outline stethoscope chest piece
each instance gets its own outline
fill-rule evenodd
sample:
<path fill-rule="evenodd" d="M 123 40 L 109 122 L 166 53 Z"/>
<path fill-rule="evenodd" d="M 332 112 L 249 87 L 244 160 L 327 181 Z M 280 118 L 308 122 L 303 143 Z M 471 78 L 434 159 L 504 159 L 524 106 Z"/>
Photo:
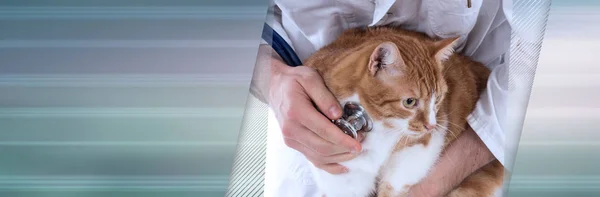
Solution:
<path fill-rule="evenodd" d="M 372 121 L 364 109 L 359 103 L 355 102 L 346 102 L 344 106 L 342 118 L 333 121 L 333 123 L 337 125 L 344 133 L 356 139 L 358 135 L 358 132 L 368 132 L 372 130 Z"/>

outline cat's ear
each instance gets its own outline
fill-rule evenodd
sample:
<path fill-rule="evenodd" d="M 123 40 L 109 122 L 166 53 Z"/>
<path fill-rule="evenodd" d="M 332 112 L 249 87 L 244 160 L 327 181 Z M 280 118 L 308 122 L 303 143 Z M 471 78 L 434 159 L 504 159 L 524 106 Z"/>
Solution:
<path fill-rule="evenodd" d="M 371 54 L 368 69 L 372 76 L 374 76 L 380 72 L 383 71 L 391 75 L 396 75 L 401 73 L 401 67 L 405 64 L 400 54 L 399 50 L 395 44 L 391 42 L 385 42 L 380 44 L 379 44 Z"/>
<path fill-rule="evenodd" d="M 441 40 L 434 42 L 433 47 L 434 56 L 437 61 L 441 62 L 447 60 L 454 52 L 454 47 L 456 43 L 460 37 L 453 37 L 455 38 L 450 38 Z"/>

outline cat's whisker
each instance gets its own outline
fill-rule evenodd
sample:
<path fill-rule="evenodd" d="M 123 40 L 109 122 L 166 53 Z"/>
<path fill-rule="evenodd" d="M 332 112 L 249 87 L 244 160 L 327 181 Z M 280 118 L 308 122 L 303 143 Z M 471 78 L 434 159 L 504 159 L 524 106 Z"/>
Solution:
<path fill-rule="evenodd" d="M 444 126 L 438 124 L 437 126 L 436 124 L 436 126 L 445 130 L 448 130 L 448 128 Z"/>
<path fill-rule="evenodd" d="M 454 110 L 446 114 L 447 118 L 448 117 L 453 113 L 459 110 Z"/>
<path fill-rule="evenodd" d="M 464 126 L 461 126 L 455 123 L 448 121 L 446 122 L 461 129 L 462 130 L 466 129 L 465 128 Z"/>
<path fill-rule="evenodd" d="M 447 127 L 441 124 L 438 123 L 437 122 L 436 127 L 438 127 L 442 128 L 447 129 Z"/>
<path fill-rule="evenodd" d="M 457 138 L 457 135 L 445 126 L 442 125 L 438 123 L 436 126 L 445 130 L 449 133 L 455 138 Z M 448 160 L 453 164 L 451 165 L 455 165 L 454 159 L 453 161 L 452 158 L 448 157 Z"/>
<path fill-rule="evenodd" d="M 453 157 L 447 157 L 447 158 L 452 165 L 452 166 L 456 166 L 456 162 L 451 158 Z"/>
<path fill-rule="evenodd" d="M 452 136 L 456 139 L 459 137 L 451 130 L 447 130 L 451 135 L 452 133 Z"/>
<path fill-rule="evenodd" d="M 444 129 L 449 133 L 455 138 L 458 138 L 456 134 L 453 131 L 442 125 L 441 126 L 438 122 L 437 126 Z M 455 165 L 455 162 L 451 159 L 453 158 L 448 158 L 450 162 L 454 165 Z"/>
<path fill-rule="evenodd" d="M 448 121 L 448 124 L 458 127 L 464 129 L 464 126 L 461 126 L 455 123 Z"/>
<path fill-rule="evenodd" d="M 444 129 L 449 133 L 455 138 L 457 138 L 457 136 L 453 131 L 446 127 L 439 124 L 437 124 L 437 126 Z"/>

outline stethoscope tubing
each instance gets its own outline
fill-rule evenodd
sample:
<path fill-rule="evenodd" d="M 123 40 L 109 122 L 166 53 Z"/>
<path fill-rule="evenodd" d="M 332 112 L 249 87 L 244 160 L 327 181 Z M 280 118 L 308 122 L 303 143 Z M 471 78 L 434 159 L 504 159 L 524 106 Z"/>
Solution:
<path fill-rule="evenodd" d="M 276 52 L 283 60 L 287 65 L 294 67 L 303 65 L 301 61 L 291 46 L 275 31 L 265 22 L 263 29 L 262 35 L 262 39 L 266 41 Z"/>

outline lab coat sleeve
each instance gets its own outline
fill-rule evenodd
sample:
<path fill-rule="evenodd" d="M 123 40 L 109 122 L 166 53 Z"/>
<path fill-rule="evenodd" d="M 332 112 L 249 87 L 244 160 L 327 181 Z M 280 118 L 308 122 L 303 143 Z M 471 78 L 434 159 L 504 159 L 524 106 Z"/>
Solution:
<path fill-rule="evenodd" d="M 271 47 L 266 40 L 260 39 L 260 43 L 257 60 L 254 70 L 251 85 L 249 91 L 252 95 L 264 103 L 267 103 L 267 99 L 270 68 L 270 57 L 279 58 L 277 53 L 273 52 Z M 281 20 L 282 22 L 282 17 L 281 10 L 277 6 L 272 4 L 268 7 L 267 14 L 265 22 L 267 24 L 283 38 L 288 43 L 290 43 L 287 33 L 283 30 Z"/>
<path fill-rule="evenodd" d="M 292 43 L 287 33 L 283 27 L 282 22 L 282 13 L 279 7 L 271 1 L 272 3 L 269 7 L 267 12 L 266 23 L 276 32 L 288 43 Z M 268 44 L 265 40 L 261 39 L 261 44 Z"/>
<path fill-rule="evenodd" d="M 503 20 L 505 21 L 498 24 L 494 24 L 484 37 L 475 53 L 481 59 L 487 59 L 483 63 L 491 70 L 485 90 L 482 92 L 473 112 L 468 116 L 467 120 L 470 125 L 494 156 L 504 165 L 505 163 L 505 148 L 507 127 L 506 123 L 507 113 L 507 105 L 509 89 L 508 85 L 509 81 L 509 52 L 511 28 L 510 24 L 508 20 Z M 496 17 L 504 17 L 503 14 L 512 14 L 510 11 L 511 7 L 502 5 L 499 10 L 502 14 L 498 13 Z M 495 58 L 489 54 L 498 54 Z"/>
<path fill-rule="evenodd" d="M 471 114 L 469 115 L 467 120 L 469 124 L 496 158 L 504 165 L 505 142 L 506 134 L 505 136 L 506 127 L 505 123 L 508 89 L 508 66 L 507 62 L 493 66 L 487 83 L 487 87 L 480 96 L 475 108 Z"/>

